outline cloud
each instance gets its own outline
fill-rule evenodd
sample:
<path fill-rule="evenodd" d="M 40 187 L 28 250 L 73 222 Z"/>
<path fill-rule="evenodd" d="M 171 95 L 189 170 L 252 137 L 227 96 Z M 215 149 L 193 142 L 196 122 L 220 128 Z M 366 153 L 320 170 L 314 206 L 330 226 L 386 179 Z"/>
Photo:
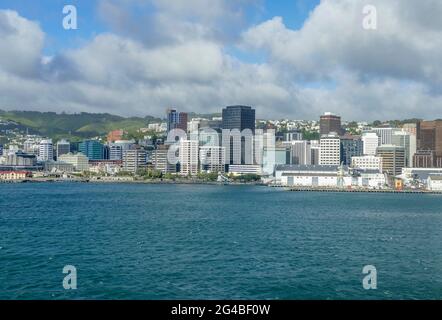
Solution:
<path fill-rule="evenodd" d="M 98 35 L 80 47 L 60 52 L 52 57 L 45 57 L 42 53 L 45 35 L 36 22 L 29 21 L 13 11 L 0 11 L 0 33 L 5 41 L 0 42 L 0 109 L 25 109 L 76 112 L 82 111 L 107 112 L 124 115 L 163 115 L 166 108 L 173 106 L 183 110 L 199 112 L 219 112 L 223 106 L 231 104 L 247 104 L 256 107 L 258 116 L 268 118 L 300 118 L 315 119 L 325 111 L 337 112 L 349 120 L 367 120 L 418 117 L 440 118 L 442 71 L 440 56 L 442 52 L 442 25 L 438 16 L 442 13 L 442 3 L 433 0 L 421 5 L 411 0 L 370 1 L 378 10 L 378 29 L 370 32 L 362 28 L 362 8 L 366 2 L 361 0 L 324 0 L 313 10 L 300 30 L 290 29 L 279 16 L 249 27 L 244 12 L 251 6 L 258 6 L 260 1 L 244 0 L 238 1 L 214 0 L 209 7 L 202 0 L 178 1 L 103 0 L 99 3 L 100 13 L 110 25 L 110 31 Z M 266 58 L 260 63 L 242 60 L 229 52 L 232 47 L 245 53 L 262 55 Z M 139 21 L 148 21 L 143 26 Z"/>

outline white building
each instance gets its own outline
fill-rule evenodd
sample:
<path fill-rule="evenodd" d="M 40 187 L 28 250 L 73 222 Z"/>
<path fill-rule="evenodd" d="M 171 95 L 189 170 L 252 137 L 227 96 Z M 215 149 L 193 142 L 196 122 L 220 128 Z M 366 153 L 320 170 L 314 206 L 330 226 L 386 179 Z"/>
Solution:
<path fill-rule="evenodd" d="M 372 128 L 371 132 L 372 131 L 375 132 L 379 137 L 379 145 L 391 145 L 392 143 L 392 137 L 394 132 L 398 130 L 399 129 L 393 128 Z"/>
<path fill-rule="evenodd" d="M 413 157 L 417 150 L 417 142 L 416 135 L 413 134 L 405 131 L 406 130 L 401 130 L 403 131 L 396 131 L 393 133 L 392 140 L 392 144 L 398 146 L 404 147 L 405 151 L 405 156 L 406 166 L 408 167 L 412 167 L 413 165 Z"/>
<path fill-rule="evenodd" d="M 333 166 L 334 165 L 339 166 L 341 161 L 341 147 L 340 138 L 335 135 L 329 135 L 327 136 L 323 136 L 320 140 L 320 146 L 319 165 L 329 165 Z"/>
<path fill-rule="evenodd" d="M 262 167 L 259 165 L 229 165 L 229 173 L 235 175 L 239 175 L 252 174 L 261 175 L 262 173 Z"/>
<path fill-rule="evenodd" d="M 193 175 L 198 175 L 198 155 L 199 145 L 198 141 L 192 140 L 188 140 L 180 139 L 179 150 L 180 174 L 184 176 Z"/>
<path fill-rule="evenodd" d="M 131 149 L 129 150 L 124 150 L 123 153 L 123 171 L 135 173 L 139 170 L 147 167 L 147 152 L 143 149 Z"/>
<path fill-rule="evenodd" d="M 54 160 L 54 156 L 53 143 L 51 139 L 44 139 L 46 140 L 41 140 L 39 146 L 39 151 L 38 160 L 41 161 L 52 161 Z"/>
<path fill-rule="evenodd" d="M 363 154 L 369 156 L 375 156 L 376 154 L 377 149 L 379 145 L 379 137 L 376 133 L 372 132 L 367 132 L 362 135 L 363 147 Z"/>
<path fill-rule="evenodd" d="M 89 159 L 84 154 L 80 153 L 75 154 L 69 153 L 67 154 L 61 155 L 58 160 L 58 161 L 63 162 L 70 164 L 74 166 L 75 171 L 79 172 L 88 171 L 89 169 Z"/>
<path fill-rule="evenodd" d="M 428 190 L 442 192 L 442 175 L 430 175 L 428 179 Z"/>
<path fill-rule="evenodd" d="M 225 173 L 225 148 L 217 146 L 204 146 L 200 148 L 200 171 L 219 173 L 217 172 Z"/>
<path fill-rule="evenodd" d="M 356 169 L 371 170 L 377 170 L 382 173 L 382 159 L 381 157 L 373 156 L 360 156 L 358 157 L 352 157 L 352 167 Z"/>

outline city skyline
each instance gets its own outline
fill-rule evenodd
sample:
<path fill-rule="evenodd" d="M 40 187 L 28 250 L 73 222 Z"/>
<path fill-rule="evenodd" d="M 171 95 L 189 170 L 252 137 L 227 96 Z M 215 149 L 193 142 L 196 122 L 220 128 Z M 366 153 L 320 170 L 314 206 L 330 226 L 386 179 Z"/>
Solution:
<path fill-rule="evenodd" d="M 370 1 L 377 10 L 378 23 L 376 30 L 364 30 L 363 25 L 365 1 L 277 1 L 238 1 L 216 0 L 209 11 L 201 0 L 191 2 L 150 0 L 138 1 L 101 0 L 88 2 L 72 1 L 77 10 L 78 30 L 63 30 L 63 1 L 43 1 L 38 4 L 4 0 L 0 5 L 0 34 L 4 35 L 0 50 L 0 109 L 10 110 L 14 109 L 65 112 L 107 112 L 123 116 L 162 115 L 165 106 L 175 106 L 181 110 L 194 110 L 198 113 L 214 112 L 221 105 L 250 104 L 258 109 L 257 117 L 312 119 L 327 110 L 339 114 L 344 118 L 359 121 L 414 118 L 437 119 L 442 99 L 440 92 L 440 63 L 437 57 L 442 48 L 438 40 L 442 29 L 437 18 L 442 10 L 442 3 L 418 4 L 414 1 Z M 315 41 L 320 36 L 323 42 Z"/>

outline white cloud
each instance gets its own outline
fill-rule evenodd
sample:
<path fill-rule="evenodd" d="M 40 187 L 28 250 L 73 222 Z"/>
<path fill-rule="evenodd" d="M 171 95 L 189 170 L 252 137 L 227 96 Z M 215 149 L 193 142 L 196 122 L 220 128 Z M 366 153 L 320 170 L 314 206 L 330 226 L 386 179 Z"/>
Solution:
<path fill-rule="evenodd" d="M 367 120 L 416 117 L 438 118 L 441 104 L 442 64 L 440 57 L 442 50 L 442 26 L 438 14 L 442 12 L 442 3 L 435 1 L 422 5 L 411 0 L 369 1 L 378 7 L 378 31 L 362 30 L 362 0 L 324 0 L 313 12 L 300 30 L 293 30 L 287 27 L 282 19 L 277 17 L 245 30 L 243 11 L 246 5 L 256 5 L 257 1 L 249 0 L 238 1 L 216 0 L 208 9 L 205 0 L 171 1 L 103 0 L 100 4 L 102 14 L 113 23 L 111 32 L 99 35 L 83 46 L 48 57 L 42 54 L 45 35 L 37 23 L 28 20 L 11 11 L 0 11 L 0 33 L 5 40 L 0 43 L 0 109 L 32 109 L 36 110 L 108 112 L 125 115 L 162 115 L 167 107 L 174 106 L 183 110 L 199 112 L 219 112 L 223 106 L 231 104 L 252 104 L 261 117 L 317 118 L 324 110 L 342 114 L 346 119 Z M 235 44 L 247 53 L 258 51 L 267 53 L 267 60 L 261 64 L 241 61 L 227 53 L 227 48 Z M 146 16 L 143 12 L 151 16 L 149 27 L 144 30 L 134 23 Z M 150 10 L 134 14 L 133 6 L 142 11 L 148 3 Z M 231 22 L 234 28 L 227 28 Z"/>

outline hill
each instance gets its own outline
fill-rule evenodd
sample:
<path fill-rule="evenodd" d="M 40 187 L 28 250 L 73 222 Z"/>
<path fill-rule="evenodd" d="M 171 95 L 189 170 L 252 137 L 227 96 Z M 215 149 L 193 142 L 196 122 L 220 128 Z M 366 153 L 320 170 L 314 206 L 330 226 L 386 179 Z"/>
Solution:
<path fill-rule="evenodd" d="M 112 130 L 121 129 L 128 131 L 133 131 L 140 128 L 145 127 L 150 123 L 159 122 L 162 120 L 149 116 L 143 117 L 131 117 L 127 118 L 105 113 L 101 114 L 87 113 L 68 114 L 64 113 L 28 111 L 4 111 L 0 110 L 0 119 L 17 123 L 17 127 L 30 129 L 28 131 L 52 138 L 69 137 L 73 137 L 84 138 L 96 136 L 103 136 Z"/>

